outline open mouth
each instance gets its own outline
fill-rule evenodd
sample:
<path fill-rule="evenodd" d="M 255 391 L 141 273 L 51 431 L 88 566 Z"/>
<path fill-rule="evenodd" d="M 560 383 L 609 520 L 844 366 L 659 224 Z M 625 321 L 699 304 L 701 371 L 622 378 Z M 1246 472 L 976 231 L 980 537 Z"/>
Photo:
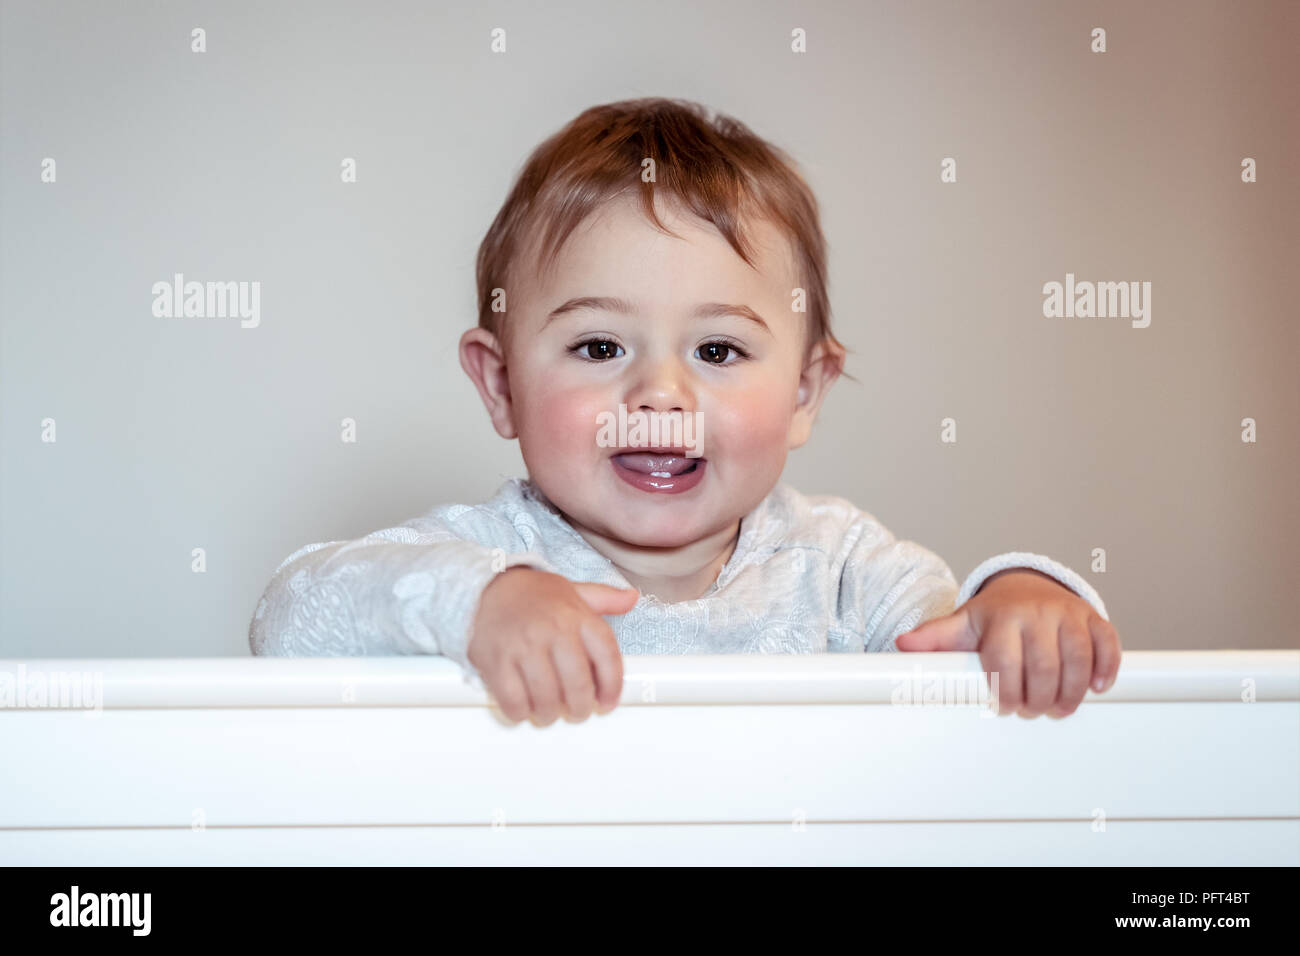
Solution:
<path fill-rule="evenodd" d="M 659 452 L 652 450 L 620 453 L 612 456 L 615 462 L 628 470 L 660 478 L 675 477 L 692 473 L 697 470 L 704 459 L 700 457 L 686 457 L 684 453 L 674 450 Z"/>
<path fill-rule="evenodd" d="M 707 460 L 703 457 L 686 457 L 682 449 L 639 449 L 612 455 L 611 460 L 617 474 L 631 485 L 645 492 L 675 494 L 683 493 L 696 486 L 703 479 Z"/>

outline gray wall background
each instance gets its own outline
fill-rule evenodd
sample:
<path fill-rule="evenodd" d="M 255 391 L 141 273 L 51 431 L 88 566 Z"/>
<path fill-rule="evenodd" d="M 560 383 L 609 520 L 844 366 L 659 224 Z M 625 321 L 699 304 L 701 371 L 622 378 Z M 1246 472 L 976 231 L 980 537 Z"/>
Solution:
<path fill-rule="evenodd" d="M 456 356 L 457 336 L 474 322 L 473 254 L 528 151 L 584 107 L 644 94 L 685 97 L 732 114 L 796 156 L 823 205 L 836 333 L 855 352 L 827 402 L 812 442 L 792 455 L 783 479 L 806 493 L 838 493 L 945 557 L 960 579 L 990 553 L 1039 550 L 1074 566 L 1099 588 L 1127 649 L 1294 647 L 1298 562 L 1297 194 L 1300 7 L 1294 3 L 741 3 L 4 3 L 0 11 L 0 438 L 0 653 L 10 656 L 244 656 L 248 621 L 276 563 L 303 543 L 357 537 L 451 501 L 481 501 L 524 467 L 516 444 L 498 438 Z M 150 286 L 178 271 L 195 280 L 261 281 L 261 326 L 242 330 L 237 319 L 155 319 Z M 1043 318 L 1043 282 L 1078 279 L 1152 281 L 1152 320 Z M 955 156 L 959 182 L 940 184 L 939 162 Z M 340 183 L 340 160 L 357 158 L 359 182 Z M 491 28 L 507 29 L 508 53 L 489 52 Z M 1108 53 L 1089 52 L 1092 27 L 1107 29 Z M 339 441 L 342 418 L 358 420 L 358 443 Z M 191 28 L 207 29 L 207 53 L 190 53 Z M 942 418 L 958 420 L 958 443 L 940 442 Z M 790 53 L 792 28 L 807 30 L 808 53 Z M 1241 183 L 1240 161 L 1256 158 L 1259 182 Z M 43 157 L 57 160 L 57 184 L 39 181 Z M 1242 418 L 1257 419 L 1258 443 L 1241 442 Z M 1107 573 L 1088 570 L 1095 547 L 1107 549 Z M 207 573 L 191 572 L 192 548 L 206 548 Z M 44 418 L 57 420 L 57 443 L 40 441 Z"/>

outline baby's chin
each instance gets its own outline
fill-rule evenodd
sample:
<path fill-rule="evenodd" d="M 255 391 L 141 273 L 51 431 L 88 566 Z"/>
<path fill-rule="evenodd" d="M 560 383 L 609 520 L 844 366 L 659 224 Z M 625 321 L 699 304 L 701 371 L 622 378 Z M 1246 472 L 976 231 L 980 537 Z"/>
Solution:
<path fill-rule="evenodd" d="M 621 545 L 645 548 L 678 548 L 691 545 L 717 532 L 721 526 L 715 509 L 706 518 L 670 514 L 662 510 L 649 509 L 611 514 L 607 508 L 598 508 L 592 512 L 580 507 L 566 514 L 570 521 L 576 521 L 597 534 Z"/>
<path fill-rule="evenodd" d="M 692 545 L 707 537 L 717 529 L 713 528 L 682 528 L 666 529 L 661 526 L 649 527 L 625 527 L 620 522 L 600 533 L 626 547 L 666 549 L 680 548 Z"/>
<path fill-rule="evenodd" d="M 568 490 L 555 496 L 547 495 L 570 523 L 622 546 L 645 548 L 679 548 L 692 545 L 735 522 L 736 517 L 721 513 L 716 505 L 694 505 L 667 495 L 648 502 L 630 501 L 594 492 L 588 495 Z"/>

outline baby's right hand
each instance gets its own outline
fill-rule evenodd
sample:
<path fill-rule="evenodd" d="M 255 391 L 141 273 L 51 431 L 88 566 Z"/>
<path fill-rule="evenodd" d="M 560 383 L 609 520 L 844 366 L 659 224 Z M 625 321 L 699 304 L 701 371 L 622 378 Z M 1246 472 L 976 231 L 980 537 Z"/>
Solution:
<path fill-rule="evenodd" d="M 602 714 L 614 709 L 622 695 L 623 677 L 621 654 L 611 627 L 600 615 L 627 613 L 640 597 L 638 591 L 587 582 L 574 583 L 559 575 L 526 567 L 510 567 L 495 576 L 482 592 L 466 655 L 507 717 L 516 723 L 528 717 L 537 726 L 548 726 L 562 713 L 570 723 L 585 720 L 594 708 Z"/>

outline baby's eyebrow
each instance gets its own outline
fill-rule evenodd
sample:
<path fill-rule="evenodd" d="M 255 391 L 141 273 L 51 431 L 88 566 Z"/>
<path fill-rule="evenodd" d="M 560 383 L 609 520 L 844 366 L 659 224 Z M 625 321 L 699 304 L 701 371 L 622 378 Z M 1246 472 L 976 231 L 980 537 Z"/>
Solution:
<path fill-rule="evenodd" d="M 634 315 L 637 311 L 634 304 L 625 299 L 607 296 L 583 296 L 570 299 L 549 313 L 543 324 L 543 328 L 554 319 L 566 314 L 583 309 L 614 312 L 626 315 Z M 770 333 L 771 329 L 764 319 L 749 306 L 741 304 L 713 303 L 703 303 L 694 310 L 692 317 L 697 319 L 721 317 L 728 315 L 734 315 L 757 324 Z"/>

